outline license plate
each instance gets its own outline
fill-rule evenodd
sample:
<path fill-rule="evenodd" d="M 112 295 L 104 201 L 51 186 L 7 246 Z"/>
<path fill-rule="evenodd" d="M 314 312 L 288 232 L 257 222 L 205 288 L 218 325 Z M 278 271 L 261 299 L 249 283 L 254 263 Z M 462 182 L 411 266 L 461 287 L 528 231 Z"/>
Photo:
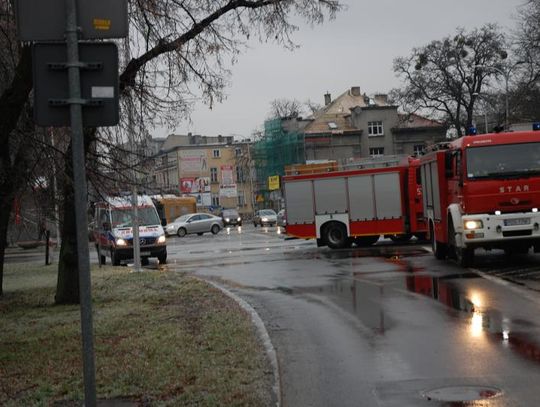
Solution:
<path fill-rule="evenodd" d="M 505 219 L 504 221 L 504 225 L 506 226 L 510 226 L 529 225 L 530 223 L 530 218 L 516 218 L 514 219 Z"/>
<path fill-rule="evenodd" d="M 150 256 L 151 254 L 151 252 L 141 252 L 141 254 L 140 252 L 141 256 Z"/>

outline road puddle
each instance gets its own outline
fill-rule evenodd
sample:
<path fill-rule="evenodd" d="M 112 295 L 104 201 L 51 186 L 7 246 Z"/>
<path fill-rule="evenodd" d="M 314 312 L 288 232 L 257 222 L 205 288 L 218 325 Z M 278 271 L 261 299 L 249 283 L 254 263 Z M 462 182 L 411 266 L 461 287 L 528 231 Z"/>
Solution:
<path fill-rule="evenodd" d="M 457 273 L 441 276 L 428 274 L 425 269 L 414 267 L 410 261 L 401 257 L 393 257 L 386 260 L 398 265 L 400 270 L 405 273 L 404 280 L 406 289 L 411 292 L 423 295 L 441 303 L 453 310 L 460 312 L 461 316 L 468 318 L 470 336 L 474 338 L 485 336 L 492 342 L 497 343 L 513 351 L 522 357 L 532 362 L 540 363 L 540 343 L 524 330 L 537 326 L 531 321 L 507 318 L 499 311 L 490 307 L 486 304 L 484 292 L 472 290 L 466 290 L 461 282 L 465 279 L 481 279 L 479 275 L 471 272 Z"/>

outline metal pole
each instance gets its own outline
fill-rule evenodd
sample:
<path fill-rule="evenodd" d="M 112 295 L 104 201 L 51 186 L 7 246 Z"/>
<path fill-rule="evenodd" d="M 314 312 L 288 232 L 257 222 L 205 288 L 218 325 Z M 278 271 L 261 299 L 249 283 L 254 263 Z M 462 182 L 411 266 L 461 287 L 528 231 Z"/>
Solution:
<path fill-rule="evenodd" d="M 510 72 L 508 72 L 508 73 L 504 75 L 505 79 L 505 130 L 508 131 L 509 129 L 509 101 L 508 88 L 509 76 Z"/>
<path fill-rule="evenodd" d="M 59 209 L 57 196 L 58 196 L 57 188 L 57 183 L 56 170 L 57 172 L 56 160 L 53 160 L 53 181 L 54 197 L 53 195 L 54 203 L 55 221 L 56 241 L 56 245 L 57 249 L 60 248 L 61 242 L 60 230 L 59 215 Z M 55 152 L 54 149 L 55 148 L 54 133 L 52 128 L 50 128 L 51 145 L 53 148 L 53 153 Z"/>
<path fill-rule="evenodd" d="M 133 266 L 133 271 L 138 272 L 142 271 L 140 252 L 138 205 L 137 178 L 136 169 L 136 144 L 134 134 L 133 105 L 132 90 L 129 91 L 128 106 L 128 140 L 130 144 L 131 156 L 130 163 L 132 167 L 132 219 L 133 241 L 132 241 L 134 265 Z M 130 38 L 129 31 L 125 41 L 125 51 L 126 63 L 129 63 L 131 58 L 130 53 Z"/>
<path fill-rule="evenodd" d="M 77 233 L 77 251 L 79 274 L 79 285 L 82 341 L 85 406 L 95 407 L 96 403 L 95 370 L 93 340 L 93 330 L 91 300 L 91 285 L 88 246 L 86 209 L 87 199 L 86 195 L 87 191 L 85 168 L 84 137 L 83 131 L 80 81 L 78 39 L 78 32 L 76 16 L 76 0 L 65 0 L 66 10 L 66 36 L 68 71 L 70 103 L 70 115 L 72 132 L 73 174 L 73 180 L 75 200 L 75 209 Z"/>

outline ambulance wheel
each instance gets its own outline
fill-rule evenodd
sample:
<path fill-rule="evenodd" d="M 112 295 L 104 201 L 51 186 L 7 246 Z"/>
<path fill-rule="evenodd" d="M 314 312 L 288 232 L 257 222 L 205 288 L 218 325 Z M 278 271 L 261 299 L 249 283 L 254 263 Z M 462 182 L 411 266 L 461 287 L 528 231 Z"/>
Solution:
<path fill-rule="evenodd" d="M 365 247 L 370 246 L 374 244 L 378 241 L 379 237 L 378 235 L 374 236 L 363 236 L 355 237 L 354 240 L 355 244 L 359 247 Z"/>
<path fill-rule="evenodd" d="M 333 249 L 338 249 L 346 247 L 349 243 L 349 239 L 347 235 L 347 231 L 345 226 L 341 223 L 337 222 L 331 222 L 325 226 L 324 231 L 324 235 L 328 246 Z"/>
<path fill-rule="evenodd" d="M 106 256 L 101 254 L 99 248 L 97 244 L 95 245 L 99 258 L 99 264 L 101 265 L 105 265 L 106 263 Z"/>
<path fill-rule="evenodd" d="M 114 266 L 119 266 L 120 264 L 120 260 L 116 254 L 114 250 L 111 249 L 111 264 Z"/>
<path fill-rule="evenodd" d="M 436 240 L 434 232 L 433 225 L 430 225 L 430 235 L 432 250 L 435 257 L 439 260 L 444 260 L 446 257 L 446 245 L 443 243 Z"/>
<path fill-rule="evenodd" d="M 160 265 L 161 264 L 166 264 L 167 262 L 167 253 L 165 250 L 165 252 L 157 256 Z"/>

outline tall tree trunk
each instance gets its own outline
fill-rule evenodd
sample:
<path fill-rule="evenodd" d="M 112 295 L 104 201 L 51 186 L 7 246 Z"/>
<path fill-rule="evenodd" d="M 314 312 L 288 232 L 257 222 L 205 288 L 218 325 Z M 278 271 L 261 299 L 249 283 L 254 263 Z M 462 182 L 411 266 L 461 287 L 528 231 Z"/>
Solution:
<path fill-rule="evenodd" d="M 63 205 L 62 240 L 58 268 L 57 284 L 55 300 L 56 304 L 79 304 L 79 282 L 75 212 L 74 203 L 73 173 L 72 156 L 72 144 L 70 143 L 65 155 L 65 175 L 63 178 L 63 195 L 64 201 Z"/>
<path fill-rule="evenodd" d="M 7 194 L 3 193 L 2 199 L 0 201 L 0 296 L 4 295 L 3 294 L 3 272 L 4 266 L 5 250 L 7 243 L 7 233 L 9 221 L 11 210 L 11 206 L 9 203 L 9 198 L 12 197 L 12 194 Z"/>
<path fill-rule="evenodd" d="M 62 244 L 59 259 L 57 285 L 55 300 L 55 304 L 78 304 L 80 300 L 79 295 L 79 275 L 77 245 L 77 228 L 75 214 L 75 199 L 73 179 L 72 144 L 71 141 L 65 155 L 65 175 L 63 183 L 63 196 L 64 200 L 63 209 Z M 95 138 L 95 129 L 86 129 L 84 133 L 85 157 L 91 143 Z"/>
<path fill-rule="evenodd" d="M 19 121 L 33 84 L 32 78 L 30 46 L 25 46 L 21 48 L 20 58 L 11 84 L 0 96 L 0 192 L 0 296 L 3 292 L 3 270 L 8 226 L 14 197 L 21 186 L 27 169 L 25 165 L 24 156 L 29 141 L 23 139 L 20 144 L 15 146 L 11 137 Z"/>

